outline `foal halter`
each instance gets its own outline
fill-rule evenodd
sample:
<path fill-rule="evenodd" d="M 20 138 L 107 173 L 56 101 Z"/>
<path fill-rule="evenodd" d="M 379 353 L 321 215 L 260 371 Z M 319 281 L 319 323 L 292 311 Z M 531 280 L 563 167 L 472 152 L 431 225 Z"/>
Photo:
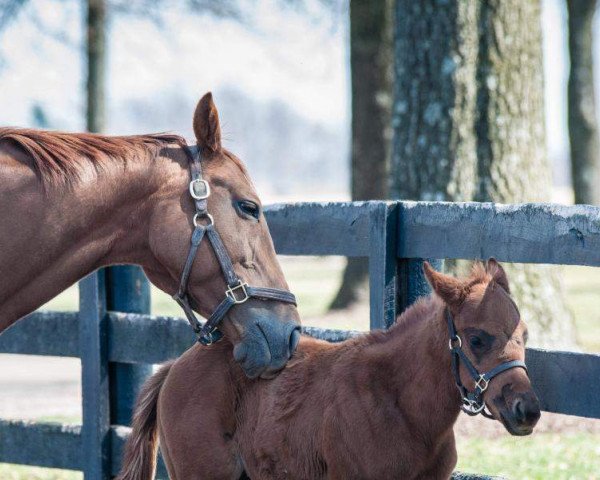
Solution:
<path fill-rule="evenodd" d="M 462 342 L 461 338 L 458 334 L 451 314 L 448 308 L 446 308 L 446 316 L 450 338 L 449 342 L 449 346 L 452 356 L 452 367 L 456 384 L 460 392 L 462 401 L 461 408 L 467 415 L 474 416 L 480 413 L 486 417 L 492 419 L 493 415 L 485 410 L 485 404 L 483 399 L 483 395 L 492 379 L 504 371 L 514 368 L 523 368 L 527 373 L 527 368 L 525 362 L 519 360 L 515 360 L 502 363 L 498 365 L 486 373 L 480 374 L 472 363 L 462 349 Z M 475 383 L 475 390 L 469 391 L 461 381 L 459 368 L 461 359 Z"/>
<path fill-rule="evenodd" d="M 201 151 L 199 146 L 187 147 L 190 158 L 189 166 L 191 177 L 189 192 L 195 204 L 195 214 L 193 218 L 194 229 L 191 238 L 191 245 L 181 277 L 179 288 L 173 298 L 182 308 L 200 343 L 204 345 L 209 345 L 218 341 L 224 336 L 217 326 L 233 306 L 244 303 L 251 298 L 256 298 L 264 300 L 272 300 L 296 305 L 296 298 L 292 293 L 281 289 L 250 286 L 237 276 L 230 257 L 215 227 L 214 220 L 207 210 L 207 200 L 210 195 L 210 187 L 208 182 L 202 178 Z M 200 323 L 191 306 L 189 294 L 187 290 L 190 273 L 200 245 L 206 235 L 219 263 L 227 285 L 225 297 L 210 316 L 204 325 Z"/>

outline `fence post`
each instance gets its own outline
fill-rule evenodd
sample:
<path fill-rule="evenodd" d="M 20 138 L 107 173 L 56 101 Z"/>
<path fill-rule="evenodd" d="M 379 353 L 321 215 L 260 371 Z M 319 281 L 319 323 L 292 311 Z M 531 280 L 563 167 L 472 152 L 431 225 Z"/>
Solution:
<path fill-rule="evenodd" d="M 150 314 L 150 287 L 148 281 L 140 267 L 126 265 L 122 266 L 110 267 L 106 269 L 107 310 L 130 313 Z M 109 363 L 110 392 L 111 424 L 130 425 L 136 398 L 144 382 L 152 373 L 152 366 L 139 364 Z"/>
<path fill-rule="evenodd" d="M 370 329 L 380 329 L 390 327 L 395 321 L 397 309 L 397 264 L 396 259 L 397 253 L 397 207 L 395 203 L 378 202 L 372 204 L 372 210 L 370 216 L 369 273 L 370 303 Z"/>
<path fill-rule="evenodd" d="M 108 358 L 108 336 L 104 271 L 98 271 L 88 276 L 80 282 L 80 299 L 79 330 L 82 378 L 82 415 L 81 454 L 82 468 L 85 480 L 104 480 L 110 478 L 110 416 Z"/>
<path fill-rule="evenodd" d="M 401 218 L 402 212 L 402 203 L 400 200 L 397 204 L 397 238 L 396 251 L 398 270 L 398 302 L 397 306 L 399 315 L 420 297 L 430 295 L 431 289 L 425 277 L 423 270 L 423 262 L 426 260 L 419 258 L 399 258 L 400 248 L 405 240 L 404 233 L 401 227 L 403 223 Z M 444 259 L 426 259 L 436 270 L 442 271 L 444 266 Z"/>

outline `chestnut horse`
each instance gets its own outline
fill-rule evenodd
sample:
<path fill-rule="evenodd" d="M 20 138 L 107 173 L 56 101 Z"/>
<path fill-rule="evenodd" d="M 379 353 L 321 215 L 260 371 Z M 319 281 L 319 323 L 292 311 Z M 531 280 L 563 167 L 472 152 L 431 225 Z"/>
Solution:
<path fill-rule="evenodd" d="M 528 378 L 524 361 L 527 330 L 512 299 L 504 269 L 493 259 L 485 266 L 476 263 L 469 279 L 459 280 L 435 271 L 425 263 L 425 273 L 436 294 L 421 300 L 404 312 L 389 331 L 375 331 L 336 345 L 302 336 L 297 352 L 280 375 L 273 380 L 248 380 L 234 363 L 223 360 L 230 357 L 230 347 L 224 344 L 208 349 L 191 348 L 180 359 L 163 367 L 146 385 L 139 399 L 120 480 L 148 480 L 152 478 L 158 432 L 161 448 L 171 479 L 238 479 L 244 474 L 253 479 L 449 479 L 457 460 L 453 428 L 462 406 L 472 414 L 487 406 L 490 416 L 500 421 L 513 436 L 531 433 L 540 415 L 539 403 Z M 460 356 L 454 371 L 452 355 Z"/>
<path fill-rule="evenodd" d="M 170 295 L 177 292 L 188 254 L 194 223 L 195 204 L 190 194 L 190 154 L 184 140 L 174 135 L 148 135 L 117 137 L 88 134 L 73 134 L 0 127 L 0 314 L 1 332 L 78 280 L 101 267 L 118 264 L 134 264 L 142 266 L 150 281 Z M 257 194 L 241 161 L 222 147 L 218 112 L 209 92 L 198 102 L 193 119 L 193 128 L 202 160 L 203 177 L 212 189 L 206 205 L 233 265 L 232 275 L 257 287 L 288 288 L 277 259 Z M 297 343 L 299 319 L 295 304 L 253 298 L 231 309 L 222 325 L 223 332 L 234 345 L 234 356 L 248 376 L 271 376 L 285 365 Z M 209 241 L 203 241 L 200 246 L 191 270 L 186 292 L 193 308 L 207 318 L 224 298 L 227 287 L 220 263 Z"/>

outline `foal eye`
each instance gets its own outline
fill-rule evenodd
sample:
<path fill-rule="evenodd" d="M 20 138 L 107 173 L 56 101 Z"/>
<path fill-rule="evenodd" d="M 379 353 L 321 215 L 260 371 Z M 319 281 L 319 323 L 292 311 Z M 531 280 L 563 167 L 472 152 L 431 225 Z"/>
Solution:
<path fill-rule="evenodd" d="M 241 200 L 237 202 L 237 206 L 239 210 L 244 216 L 251 217 L 258 220 L 260 215 L 260 207 L 255 203 L 249 200 Z"/>

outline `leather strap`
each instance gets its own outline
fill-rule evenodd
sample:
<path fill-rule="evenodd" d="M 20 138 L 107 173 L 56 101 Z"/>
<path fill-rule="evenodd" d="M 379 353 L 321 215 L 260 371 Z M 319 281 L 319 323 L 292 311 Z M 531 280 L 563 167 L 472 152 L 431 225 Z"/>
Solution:
<path fill-rule="evenodd" d="M 450 310 L 446 308 L 446 316 L 450 340 L 449 344 L 452 357 L 452 369 L 456 384 L 461 394 L 462 402 L 461 409 L 469 415 L 473 416 L 480 413 L 487 418 L 494 418 L 491 414 L 485 411 L 485 405 L 483 396 L 491 380 L 503 372 L 513 368 L 522 368 L 528 372 L 525 362 L 519 360 L 515 360 L 501 363 L 486 373 L 480 374 L 462 348 L 462 341 L 457 332 Z M 467 369 L 471 377 L 475 382 L 475 390 L 469 391 L 464 385 L 460 377 L 460 364 L 461 360 Z"/>
<path fill-rule="evenodd" d="M 296 298 L 291 292 L 274 288 L 249 286 L 240 279 L 235 272 L 231 259 L 224 244 L 214 225 L 213 220 L 207 210 L 207 199 L 210 194 L 210 185 L 202 178 L 201 152 L 200 147 L 187 147 L 190 159 L 189 165 L 191 180 L 189 187 L 190 194 L 193 198 L 196 212 L 193 221 L 194 225 L 189 252 L 183 269 L 178 290 L 173 297 L 183 310 L 189 323 L 198 337 L 198 341 L 204 345 L 209 345 L 221 339 L 224 335 L 216 328 L 233 306 L 245 302 L 250 298 L 277 301 L 296 305 Z M 188 285 L 191 272 L 197 253 L 202 241 L 206 236 L 209 240 L 228 287 L 224 298 L 219 304 L 203 326 L 194 313 L 188 291 Z"/>

